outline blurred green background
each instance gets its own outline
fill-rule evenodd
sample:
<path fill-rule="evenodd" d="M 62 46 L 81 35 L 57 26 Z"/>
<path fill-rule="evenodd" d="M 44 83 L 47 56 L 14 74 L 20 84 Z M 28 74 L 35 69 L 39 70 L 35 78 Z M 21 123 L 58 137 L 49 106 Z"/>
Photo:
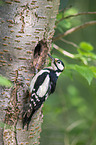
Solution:
<path fill-rule="evenodd" d="M 70 53 L 75 54 L 79 54 L 79 59 L 73 59 L 64 55 L 57 50 L 53 48 L 52 51 L 52 55 L 61 59 L 65 64 L 66 68 L 64 72 L 60 76 L 58 80 L 55 93 L 50 96 L 44 104 L 43 111 L 43 116 L 44 114 L 40 142 L 41 145 L 96 145 L 96 78 L 96 55 L 95 57 L 96 49 L 95 47 L 96 43 L 96 25 L 93 25 L 77 31 L 63 38 L 69 41 L 74 42 L 77 46 L 82 47 L 83 51 L 75 47 L 60 40 L 55 41 L 54 43 L 64 50 L 68 51 Z M 61 0 L 60 6 L 60 10 L 65 9 L 64 15 L 66 16 L 69 15 L 81 12 L 91 12 L 96 11 L 96 0 L 85 0 L 87 1 L 81 0 Z M 66 19 L 60 22 L 56 25 L 56 29 L 55 36 L 66 31 L 71 28 L 84 24 L 85 22 L 94 21 L 96 20 L 96 14 L 94 15 L 83 15 Z M 62 16 L 62 12 L 60 12 L 57 17 L 58 21 Z M 85 52 L 85 44 L 87 49 Z"/>
<path fill-rule="evenodd" d="M 44 103 L 43 112 L 44 118 L 43 116 L 42 133 L 41 131 L 40 145 L 96 145 L 96 47 L 95 49 L 96 43 L 96 24 L 84 28 L 72 33 L 72 34 L 68 35 L 61 40 L 59 39 L 53 41 L 52 54 L 53 57 L 57 57 L 62 60 L 65 64 L 65 70 L 60 76 L 57 82 L 56 90 L 54 94 L 50 95 L 46 102 Z M 96 14 L 85 15 L 81 15 L 64 19 L 61 22 L 62 17 L 73 15 L 77 13 L 84 12 L 92 12 L 96 11 L 96 0 L 85 0 L 87 1 L 81 0 L 61 0 L 59 9 L 60 11 L 58 15 L 57 14 L 57 19 L 55 33 L 54 37 L 58 36 L 58 34 L 62 34 L 71 28 L 79 26 L 87 22 L 96 21 Z M 0 76 L 0 85 L 7 86 L 12 86 L 11 82 L 4 77 Z M 70 56 L 64 55 L 62 50 L 69 52 Z M 59 49 L 55 49 L 53 44 L 58 45 Z M 73 57 L 69 57 L 72 55 Z M 0 3 L 1 4 L 2 0 Z"/>

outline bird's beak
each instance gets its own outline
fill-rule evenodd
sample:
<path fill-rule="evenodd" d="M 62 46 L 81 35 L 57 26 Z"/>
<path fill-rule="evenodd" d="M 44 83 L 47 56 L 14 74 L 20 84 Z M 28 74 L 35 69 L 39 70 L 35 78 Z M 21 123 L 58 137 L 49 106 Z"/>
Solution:
<path fill-rule="evenodd" d="M 49 53 L 48 55 L 52 61 L 53 62 L 55 62 L 55 60 Z"/>

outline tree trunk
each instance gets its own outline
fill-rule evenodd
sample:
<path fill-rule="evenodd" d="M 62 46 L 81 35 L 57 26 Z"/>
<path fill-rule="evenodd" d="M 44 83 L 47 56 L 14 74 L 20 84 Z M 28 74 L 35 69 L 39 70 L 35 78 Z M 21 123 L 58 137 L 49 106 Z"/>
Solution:
<path fill-rule="evenodd" d="M 0 143 L 6 145 L 13 145 L 20 144 L 24 145 L 27 144 L 31 145 L 35 144 L 39 144 L 39 140 L 40 136 L 42 119 L 41 108 L 36 112 L 31 121 L 29 126 L 29 130 L 22 129 L 22 113 L 24 101 L 23 99 L 26 95 L 30 81 L 37 70 L 39 70 L 43 68 L 46 61 L 47 55 L 51 48 L 52 36 L 53 38 L 55 23 L 56 15 L 58 11 L 59 4 L 59 0 L 3 0 L 1 4 L 1 16 L 0 21 L 1 21 L 0 25 L 1 29 L 0 58 L 0 74 L 6 77 L 13 82 L 13 87 L 9 88 L 0 87 Z"/>

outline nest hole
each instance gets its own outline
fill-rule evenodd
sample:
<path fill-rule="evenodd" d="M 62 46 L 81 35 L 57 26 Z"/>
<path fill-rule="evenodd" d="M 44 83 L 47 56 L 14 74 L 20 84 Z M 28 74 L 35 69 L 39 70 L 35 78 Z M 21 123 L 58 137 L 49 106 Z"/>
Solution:
<path fill-rule="evenodd" d="M 38 43 L 35 48 L 34 53 L 34 58 L 38 57 L 39 56 L 40 56 L 42 50 L 42 46 L 41 41 L 39 42 Z"/>

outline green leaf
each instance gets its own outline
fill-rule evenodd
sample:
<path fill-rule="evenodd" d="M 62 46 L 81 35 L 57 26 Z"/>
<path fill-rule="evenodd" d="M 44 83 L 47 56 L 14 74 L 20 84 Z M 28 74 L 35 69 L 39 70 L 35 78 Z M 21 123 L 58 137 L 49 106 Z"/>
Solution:
<path fill-rule="evenodd" d="M 95 78 L 96 78 L 96 67 L 93 66 L 89 69 L 91 69 L 93 73 Z"/>
<path fill-rule="evenodd" d="M 12 86 L 12 83 L 6 78 L 0 75 L 0 85 L 3 86 L 9 87 Z"/>
<path fill-rule="evenodd" d="M 71 70 L 70 69 L 77 71 L 79 73 L 88 81 L 89 85 L 90 85 L 93 78 L 94 77 L 96 77 L 96 68 L 94 67 L 82 66 L 71 64 L 69 65 L 67 65 L 66 68 L 67 69 Z"/>
<path fill-rule="evenodd" d="M 76 8 L 71 8 L 67 10 L 66 10 L 64 14 L 64 16 L 72 15 L 79 12 L 78 11 Z"/>
<path fill-rule="evenodd" d="M 61 12 L 60 11 L 57 15 L 57 20 L 63 19 L 62 18 L 63 13 Z"/>
<path fill-rule="evenodd" d="M 79 72 L 88 82 L 90 86 L 92 80 L 94 76 L 93 72 L 92 71 L 89 67 L 85 66 L 83 66 L 75 65 L 74 68 L 77 72 Z"/>
<path fill-rule="evenodd" d="M 85 51 L 92 51 L 94 49 L 92 45 L 89 43 L 85 42 L 81 42 L 80 44 L 80 48 L 84 50 Z"/>
<path fill-rule="evenodd" d="M 89 52 L 86 52 L 80 49 L 78 49 L 78 52 L 80 54 L 79 56 L 81 57 L 81 56 L 85 56 L 86 58 L 96 59 L 96 54 L 89 51 Z M 80 56 L 80 55 L 82 55 Z"/>
<path fill-rule="evenodd" d="M 71 23 L 70 22 L 66 20 L 63 20 L 59 22 L 57 26 L 57 29 L 62 33 L 66 30 L 64 29 L 69 29 L 71 27 Z"/>

